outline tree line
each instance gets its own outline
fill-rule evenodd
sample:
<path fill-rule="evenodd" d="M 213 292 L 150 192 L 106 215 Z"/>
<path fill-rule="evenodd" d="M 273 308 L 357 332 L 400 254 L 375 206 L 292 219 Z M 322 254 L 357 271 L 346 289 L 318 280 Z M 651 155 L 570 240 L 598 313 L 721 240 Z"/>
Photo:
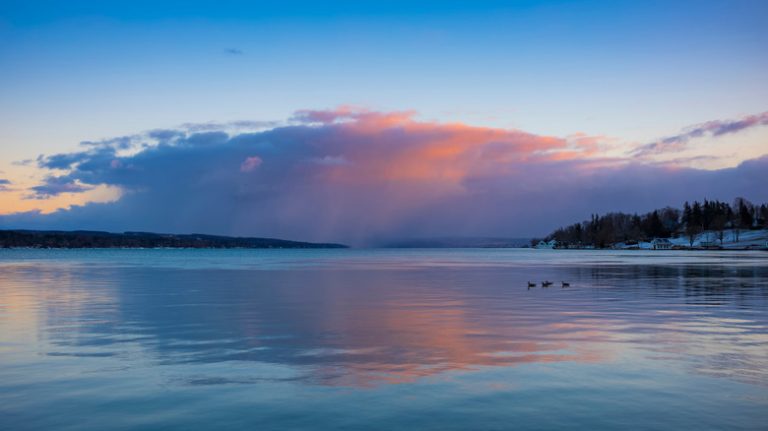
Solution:
<path fill-rule="evenodd" d="M 231 237 L 199 234 L 165 234 L 142 232 L 134 232 L 116 233 L 93 231 L 45 231 L 23 230 L 0 230 L 0 248 L 16 248 L 20 247 L 33 248 L 345 248 L 346 246 L 338 244 L 312 243 L 266 238 Z"/>
<path fill-rule="evenodd" d="M 693 203 L 685 202 L 682 209 L 667 207 L 643 214 L 609 213 L 601 216 L 594 213 L 589 220 L 559 228 L 546 237 L 546 241 L 555 240 L 564 245 L 606 247 L 619 242 L 649 241 L 655 238 L 669 238 L 673 236 L 685 235 L 692 246 L 696 236 L 706 231 L 713 231 L 722 245 L 726 230 L 733 230 L 736 242 L 742 230 L 768 228 L 768 204 L 754 204 L 744 198 L 738 197 L 730 204 L 716 200 L 693 201 Z"/>

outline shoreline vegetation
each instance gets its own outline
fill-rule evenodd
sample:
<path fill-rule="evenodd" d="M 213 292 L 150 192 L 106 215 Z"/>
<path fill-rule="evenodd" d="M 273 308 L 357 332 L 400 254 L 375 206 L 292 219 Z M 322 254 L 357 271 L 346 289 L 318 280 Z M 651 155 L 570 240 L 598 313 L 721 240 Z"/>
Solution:
<path fill-rule="evenodd" d="M 115 233 L 96 231 L 48 231 L 26 230 L 0 230 L 0 248 L 55 248 L 62 249 L 95 248 L 136 249 L 167 248 L 231 249 L 239 248 L 252 249 L 308 249 L 347 248 L 346 245 L 331 243 L 316 243 L 267 238 L 241 237 L 233 237 L 197 234 L 171 234 L 140 232 Z"/>
<path fill-rule="evenodd" d="M 609 213 L 601 216 L 594 213 L 589 220 L 559 228 L 544 238 L 533 238 L 530 243 L 530 247 L 542 249 L 621 249 L 625 250 L 640 249 L 663 250 L 768 250 L 768 204 L 754 204 L 743 198 L 736 198 L 732 204 L 718 201 L 685 202 L 682 209 L 667 207 L 643 214 Z"/>

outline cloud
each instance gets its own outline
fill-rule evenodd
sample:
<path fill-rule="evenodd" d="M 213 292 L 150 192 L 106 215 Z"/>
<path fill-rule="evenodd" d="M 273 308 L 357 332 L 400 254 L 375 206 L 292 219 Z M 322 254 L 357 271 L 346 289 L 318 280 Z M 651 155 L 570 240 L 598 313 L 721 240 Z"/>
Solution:
<path fill-rule="evenodd" d="M 240 49 L 236 48 L 228 48 L 223 51 L 226 53 L 226 54 L 236 56 L 244 55 L 244 51 Z"/>
<path fill-rule="evenodd" d="M 663 138 L 657 141 L 643 145 L 635 149 L 632 154 L 636 156 L 650 156 L 672 152 L 679 152 L 688 148 L 689 141 L 696 138 L 700 138 L 705 136 L 718 137 L 723 135 L 736 133 L 754 127 L 768 125 L 768 112 L 764 112 L 759 114 L 749 115 L 736 120 L 715 120 L 696 125 L 688 128 L 679 134 Z"/>
<path fill-rule="evenodd" d="M 76 174 L 81 174 L 90 170 L 94 167 L 99 166 L 114 159 L 117 155 L 117 149 L 111 146 L 92 146 L 92 148 L 86 151 L 56 154 L 49 156 L 40 155 L 37 159 L 38 167 L 50 170 L 74 170 Z M 60 181 L 59 177 L 47 177 L 53 181 Z"/>
<path fill-rule="evenodd" d="M 738 195 L 754 200 L 768 200 L 764 172 L 768 171 L 768 157 L 752 160 L 733 168 L 708 171 L 604 157 L 600 156 L 602 138 L 576 135 L 565 138 L 532 134 L 525 131 L 419 121 L 409 112 L 386 113 L 346 108 L 330 111 L 299 111 L 289 123 L 272 129 L 239 133 L 210 130 L 190 133 L 187 129 L 158 131 L 151 142 L 124 153 L 112 146 L 96 146 L 83 151 L 40 157 L 39 166 L 57 172 L 31 191 L 38 199 L 107 185 L 121 190 L 120 200 L 108 203 L 93 203 L 49 214 L 25 213 L 0 217 L 0 227 L 165 231 L 264 236 L 368 245 L 404 237 L 447 236 L 538 236 L 560 225 L 580 220 L 592 213 L 611 211 L 641 211 L 703 197 L 729 200 Z"/>
<path fill-rule="evenodd" d="M 187 132 L 215 131 L 228 130 L 257 130 L 276 127 L 280 123 L 273 121 L 261 121 L 239 120 L 240 121 L 222 122 L 188 123 L 181 124 L 180 128 Z M 174 132 L 178 133 L 178 131 L 172 131 Z"/>
<path fill-rule="evenodd" d="M 34 193 L 28 196 L 29 198 L 38 199 L 44 199 L 50 197 L 56 196 L 63 193 L 81 193 L 93 189 L 94 186 L 83 185 L 70 176 L 48 176 L 45 179 L 43 184 L 29 188 Z"/>
<path fill-rule="evenodd" d="M 0 192 L 9 190 L 11 188 L 7 187 L 10 186 L 12 184 L 11 181 L 10 181 L 6 179 L 0 178 Z"/>
<path fill-rule="evenodd" d="M 89 147 L 106 147 L 113 148 L 117 150 L 123 150 L 131 148 L 136 142 L 142 139 L 143 135 L 139 134 L 136 135 L 124 136 L 94 141 L 82 141 L 79 145 Z"/>
<path fill-rule="evenodd" d="M 257 156 L 247 157 L 240 165 L 240 172 L 250 172 L 254 170 L 262 164 L 262 159 Z"/>
<path fill-rule="evenodd" d="M 310 124 L 330 124 L 347 121 L 354 121 L 371 125 L 381 126 L 401 124 L 412 120 L 416 113 L 415 111 L 400 111 L 384 113 L 351 106 L 344 105 L 334 110 L 300 110 L 294 113 L 292 120 L 299 123 Z"/>

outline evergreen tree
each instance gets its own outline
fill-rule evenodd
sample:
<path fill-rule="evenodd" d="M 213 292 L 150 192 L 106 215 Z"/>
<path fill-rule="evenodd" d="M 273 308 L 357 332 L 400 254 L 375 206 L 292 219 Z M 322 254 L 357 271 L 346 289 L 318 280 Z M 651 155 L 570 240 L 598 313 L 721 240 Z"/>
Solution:
<path fill-rule="evenodd" d="M 751 204 L 745 200 L 741 200 L 739 208 L 739 214 L 740 224 L 742 228 L 747 229 L 751 228 L 753 223 L 753 213 L 751 210 Z"/>
<path fill-rule="evenodd" d="M 763 203 L 760 207 L 759 212 L 760 226 L 765 227 L 763 228 L 768 228 L 768 205 L 764 204 Z"/>
<path fill-rule="evenodd" d="M 682 223 L 683 225 L 687 225 L 691 220 L 692 215 L 692 211 L 691 207 L 687 201 L 684 203 L 684 207 L 682 217 Z"/>

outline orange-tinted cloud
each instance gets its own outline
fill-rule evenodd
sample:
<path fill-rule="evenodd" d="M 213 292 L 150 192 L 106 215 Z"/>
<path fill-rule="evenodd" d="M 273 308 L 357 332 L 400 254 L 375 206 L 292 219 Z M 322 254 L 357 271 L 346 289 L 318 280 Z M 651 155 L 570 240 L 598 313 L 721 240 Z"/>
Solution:
<path fill-rule="evenodd" d="M 356 111 L 347 106 L 333 111 L 302 111 L 296 117 L 302 121 L 322 124 L 326 127 L 333 127 L 340 135 L 351 138 L 339 150 L 350 163 L 338 166 L 328 173 L 329 178 L 356 182 L 375 181 L 436 181 L 457 183 L 470 176 L 504 172 L 514 164 L 529 161 L 539 162 L 576 159 L 595 155 L 597 139 L 584 136 L 572 141 L 562 138 L 530 134 L 523 131 L 471 126 L 458 123 L 447 124 L 415 121 L 412 113 L 380 113 L 368 111 Z M 339 142 L 322 142 L 323 148 L 339 148 Z"/>

